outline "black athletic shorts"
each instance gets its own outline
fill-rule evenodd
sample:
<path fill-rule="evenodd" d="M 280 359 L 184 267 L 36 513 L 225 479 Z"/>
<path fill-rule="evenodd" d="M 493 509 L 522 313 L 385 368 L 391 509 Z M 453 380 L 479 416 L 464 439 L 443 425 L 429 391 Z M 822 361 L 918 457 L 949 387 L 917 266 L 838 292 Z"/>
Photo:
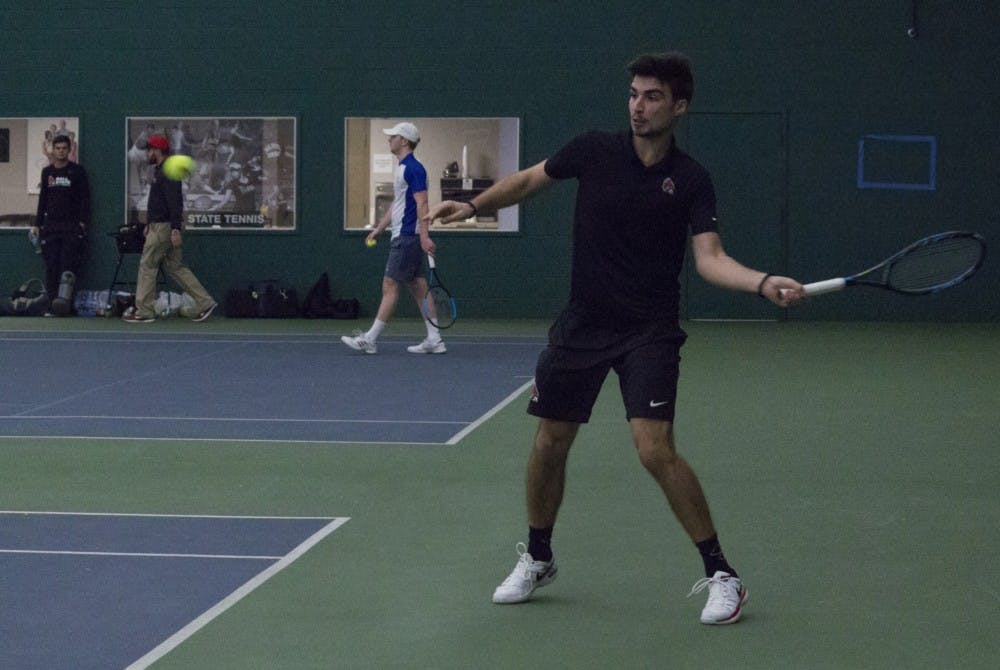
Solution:
<path fill-rule="evenodd" d="M 400 235 L 391 241 L 389 254 L 384 275 L 399 282 L 406 284 L 412 281 L 422 272 L 423 262 L 423 253 L 418 236 Z"/>
<path fill-rule="evenodd" d="M 673 422 L 679 373 L 680 349 L 687 336 L 678 328 L 666 332 L 644 329 L 629 333 L 619 333 L 619 338 L 599 349 L 585 348 L 554 343 L 559 337 L 550 335 L 550 344 L 538 358 L 534 384 L 527 413 L 543 418 L 581 423 L 588 422 L 594 404 L 610 370 L 617 372 L 627 418 L 648 418 Z"/>

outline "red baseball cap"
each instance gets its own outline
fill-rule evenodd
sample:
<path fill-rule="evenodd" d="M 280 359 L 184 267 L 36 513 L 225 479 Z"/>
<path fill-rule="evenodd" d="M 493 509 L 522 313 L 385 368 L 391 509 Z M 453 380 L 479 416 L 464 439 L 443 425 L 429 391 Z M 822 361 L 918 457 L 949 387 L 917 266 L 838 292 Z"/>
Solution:
<path fill-rule="evenodd" d="M 153 135 L 148 138 L 147 143 L 147 149 L 159 149 L 163 151 L 169 151 L 169 144 L 167 138 L 161 135 Z"/>

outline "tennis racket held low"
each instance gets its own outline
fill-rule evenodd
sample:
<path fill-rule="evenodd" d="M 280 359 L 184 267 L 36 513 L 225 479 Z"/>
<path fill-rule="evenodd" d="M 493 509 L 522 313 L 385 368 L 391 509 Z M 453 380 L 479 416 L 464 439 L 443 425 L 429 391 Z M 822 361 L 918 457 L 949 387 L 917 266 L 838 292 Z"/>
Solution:
<path fill-rule="evenodd" d="M 452 326 L 457 318 L 457 309 L 455 301 L 450 292 L 442 283 L 436 271 L 436 263 L 433 255 L 428 255 L 428 290 L 423 300 L 422 310 L 424 318 L 434 326 L 440 329 L 446 329 Z"/>
<path fill-rule="evenodd" d="M 984 238 L 976 233 L 963 231 L 949 231 L 928 236 L 913 243 L 876 265 L 858 274 L 810 283 L 803 286 L 805 296 L 812 296 L 835 292 L 854 285 L 867 285 L 909 295 L 922 295 L 931 294 L 956 285 L 971 277 L 981 266 L 985 257 L 986 245 Z"/>
<path fill-rule="evenodd" d="M 839 291 L 845 288 L 848 284 L 847 279 L 842 277 L 810 283 L 803 285 L 803 291 L 806 296 L 814 296 Z"/>

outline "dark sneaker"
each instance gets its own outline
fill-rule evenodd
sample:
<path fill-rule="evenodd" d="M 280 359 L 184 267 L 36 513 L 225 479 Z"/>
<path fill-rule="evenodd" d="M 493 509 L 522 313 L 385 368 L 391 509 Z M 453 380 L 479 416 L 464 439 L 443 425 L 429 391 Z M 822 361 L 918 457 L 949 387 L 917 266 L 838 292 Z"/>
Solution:
<path fill-rule="evenodd" d="M 150 323 L 156 321 L 155 317 L 148 317 L 139 315 L 137 311 L 133 308 L 131 308 L 122 315 L 122 320 L 128 323 Z"/>
<path fill-rule="evenodd" d="M 213 303 L 212 305 L 200 313 L 191 320 L 194 322 L 202 322 L 208 319 L 219 304 Z"/>

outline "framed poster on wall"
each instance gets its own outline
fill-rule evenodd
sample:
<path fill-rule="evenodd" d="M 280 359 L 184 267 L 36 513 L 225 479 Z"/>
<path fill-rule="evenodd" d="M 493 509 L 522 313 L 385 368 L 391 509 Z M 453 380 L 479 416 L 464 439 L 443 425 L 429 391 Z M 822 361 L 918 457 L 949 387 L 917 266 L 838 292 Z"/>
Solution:
<path fill-rule="evenodd" d="M 28 118 L 27 123 L 27 146 L 26 179 L 28 186 L 27 193 L 37 195 L 41 193 L 40 175 L 43 168 L 49 165 L 52 152 L 52 143 L 55 138 L 64 136 L 70 139 L 70 152 L 68 156 L 69 161 L 79 163 L 78 148 L 79 137 L 78 118 Z"/>
<path fill-rule="evenodd" d="M 70 139 L 70 149 L 69 160 L 79 162 L 79 146 L 80 138 L 78 117 L 47 117 L 24 117 L 0 118 L 0 229 L 13 228 L 25 229 L 33 225 L 37 209 L 42 169 L 50 164 L 53 140 L 62 134 Z"/>
<path fill-rule="evenodd" d="M 292 117 L 161 117 L 127 117 L 126 122 L 126 224 L 145 223 L 150 171 L 146 150 L 147 139 L 152 135 L 165 135 L 168 139 L 172 153 L 192 156 L 197 168 L 183 184 L 185 228 L 190 229 L 284 231 L 296 229 L 296 119 Z"/>

